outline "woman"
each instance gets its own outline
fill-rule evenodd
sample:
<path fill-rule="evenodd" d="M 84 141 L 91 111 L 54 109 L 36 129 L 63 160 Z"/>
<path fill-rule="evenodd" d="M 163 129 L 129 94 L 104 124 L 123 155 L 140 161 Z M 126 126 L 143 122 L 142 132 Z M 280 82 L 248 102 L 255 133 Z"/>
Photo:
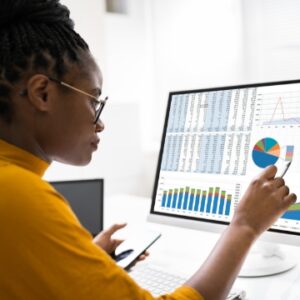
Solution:
<path fill-rule="evenodd" d="M 91 236 L 83 229 L 63 197 L 41 178 L 53 160 L 75 165 L 87 165 L 99 143 L 99 134 L 105 128 L 99 117 L 106 100 L 100 100 L 102 85 L 102 75 L 85 42 L 74 30 L 68 9 L 56 0 L 2 0 L 0 14 L 0 177 L 1 197 L 0 204 L 1 236 L 0 259 L 1 270 L 0 281 L 0 299 L 103 299 L 107 300 L 122 299 L 153 299 L 152 295 L 138 286 L 122 269 L 118 268 L 109 255 L 121 241 L 111 239 L 112 233 L 124 225 L 116 226 L 101 234 L 93 241 Z M 269 167 L 251 183 L 242 199 L 231 223 L 204 264 L 184 285 L 162 299 L 224 299 L 229 291 L 247 253 L 256 238 L 274 222 L 296 199 L 296 195 L 290 193 L 282 178 L 275 178 L 276 167 Z"/>

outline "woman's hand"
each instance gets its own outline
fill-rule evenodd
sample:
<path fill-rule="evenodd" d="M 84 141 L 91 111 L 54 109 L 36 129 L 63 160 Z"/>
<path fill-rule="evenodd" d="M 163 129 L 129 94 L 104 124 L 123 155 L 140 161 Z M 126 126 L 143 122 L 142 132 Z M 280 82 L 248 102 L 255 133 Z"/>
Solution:
<path fill-rule="evenodd" d="M 271 226 L 287 209 L 291 205 L 296 202 L 296 194 L 289 194 L 289 189 L 285 184 L 284 180 L 280 177 L 274 178 L 278 169 L 274 166 L 270 166 L 263 171 L 258 177 L 251 182 L 249 186 L 238 205 L 238 206 L 231 223 L 232 225 L 245 226 L 252 231 L 253 234 L 257 237 Z"/>
<path fill-rule="evenodd" d="M 125 223 L 121 223 L 123 224 L 115 224 L 108 228 L 109 229 L 104 230 L 97 235 L 94 239 L 93 242 L 104 250 L 110 255 L 112 255 L 116 249 L 124 240 L 120 239 L 116 239 L 112 238 L 112 235 L 119 230 L 123 228 L 128 224 Z"/>
<path fill-rule="evenodd" d="M 186 284 L 194 288 L 200 292 L 205 299 L 225 299 L 229 292 L 248 252 L 254 242 L 262 232 L 270 227 L 285 211 L 289 206 L 295 202 L 296 198 L 296 194 L 290 194 L 288 188 L 282 178 L 275 178 L 277 168 L 274 166 L 270 166 L 263 171 L 257 178 L 252 181 L 239 203 L 229 227 L 224 232 L 210 255 L 202 266 Z"/>
<path fill-rule="evenodd" d="M 104 250 L 110 255 L 113 257 L 116 249 L 124 240 L 120 239 L 116 239 L 112 238 L 112 235 L 119 230 L 123 228 L 128 224 L 125 223 L 121 223 L 123 224 L 115 224 L 108 228 L 108 229 L 104 230 L 97 235 L 94 239 L 93 242 Z M 145 259 L 149 254 L 150 253 L 146 251 L 146 252 L 139 256 L 138 261 L 141 261 Z"/>

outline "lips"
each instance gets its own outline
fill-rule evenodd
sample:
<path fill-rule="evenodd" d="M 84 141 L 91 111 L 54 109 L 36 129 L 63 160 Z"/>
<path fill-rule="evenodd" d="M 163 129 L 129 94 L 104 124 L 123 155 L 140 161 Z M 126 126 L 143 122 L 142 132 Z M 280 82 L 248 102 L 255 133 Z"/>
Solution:
<path fill-rule="evenodd" d="M 98 138 L 94 140 L 91 142 L 92 147 L 96 149 L 98 148 L 98 143 L 99 145 L 100 139 Z"/>

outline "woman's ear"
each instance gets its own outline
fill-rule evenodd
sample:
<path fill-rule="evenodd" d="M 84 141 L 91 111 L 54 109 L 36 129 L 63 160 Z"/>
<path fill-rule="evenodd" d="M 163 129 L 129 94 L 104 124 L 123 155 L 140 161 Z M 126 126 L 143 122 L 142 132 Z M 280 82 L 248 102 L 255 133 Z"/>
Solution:
<path fill-rule="evenodd" d="M 27 95 L 28 99 L 30 102 L 37 110 L 42 111 L 48 111 L 50 107 L 50 104 L 48 100 L 50 91 L 49 86 L 49 81 L 48 77 L 42 74 L 36 74 L 29 79 L 27 83 Z"/>

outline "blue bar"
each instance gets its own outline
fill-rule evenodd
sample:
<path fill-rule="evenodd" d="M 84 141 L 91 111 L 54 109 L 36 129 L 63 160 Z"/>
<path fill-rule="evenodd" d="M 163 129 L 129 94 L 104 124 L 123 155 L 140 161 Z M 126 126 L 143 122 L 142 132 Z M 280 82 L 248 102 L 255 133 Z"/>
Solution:
<path fill-rule="evenodd" d="M 178 191 L 179 190 L 175 189 L 173 198 L 172 207 L 172 208 L 176 208 L 176 204 L 178 195 Z"/>
<path fill-rule="evenodd" d="M 230 213 L 230 211 L 231 201 L 228 201 L 227 199 L 226 203 L 225 214 L 227 217 Z"/>
<path fill-rule="evenodd" d="M 197 191 L 195 203 L 194 211 L 198 211 L 199 210 L 200 196 L 200 191 Z"/>
<path fill-rule="evenodd" d="M 202 198 L 201 203 L 200 212 L 201 212 L 205 213 L 204 212 L 206 201 L 206 194 L 205 190 L 202 194 Z"/>
<path fill-rule="evenodd" d="M 162 207 L 165 207 L 166 203 L 167 194 L 165 191 L 163 194 L 162 203 Z"/>
<path fill-rule="evenodd" d="M 191 210 L 193 210 L 194 202 L 194 194 L 191 194 L 190 198 L 189 207 L 188 209 Z"/>
<path fill-rule="evenodd" d="M 225 200 L 221 198 L 220 201 L 219 212 L 218 213 L 222 215 L 223 215 L 223 211 L 225 202 Z"/>
<path fill-rule="evenodd" d="M 215 194 L 213 204 L 213 208 L 212 213 L 216 214 L 217 212 L 218 203 L 219 193 L 219 188 L 216 188 L 215 190 Z"/>
<path fill-rule="evenodd" d="M 209 188 L 208 199 L 206 211 L 206 213 L 210 213 L 211 211 L 212 197 L 213 189 L 211 188 Z"/>
<path fill-rule="evenodd" d="M 184 194 L 184 199 L 183 208 L 184 210 L 187 209 L 188 200 L 189 194 L 189 188 L 187 187 Z"/>
<path fill-rule="evenodd" d="M 181 209 L 182 204 L 183 192 L 180 188 L 178 203 L 177 204 L 177 208 L 180 209 Z"/>
<path fill-rule="evenodd" d="M 167 205 L 166 205 L 169 209 L 171 206 L 172 192 L 172 190 L 169 190 L 168 196 L 167 199 Z"/>

